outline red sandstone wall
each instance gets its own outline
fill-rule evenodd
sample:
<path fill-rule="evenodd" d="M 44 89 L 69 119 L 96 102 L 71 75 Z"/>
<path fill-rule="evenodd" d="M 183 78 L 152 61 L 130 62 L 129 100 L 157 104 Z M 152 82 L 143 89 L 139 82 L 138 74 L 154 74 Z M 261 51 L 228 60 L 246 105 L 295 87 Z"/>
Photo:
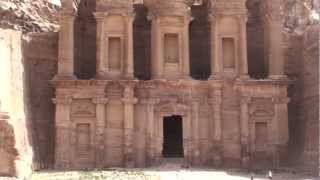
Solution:
<path fill-rule="evenodd" d="M 320 25 L 311 27 L 304 35 L 303 42 L 302 77 L 302 94 L 300 114 L 300 118 L 304 120 L 304 129 L 305 127 L 303 153 L 302 160 L 305 168 L 312 170 L 312 174 L 319 175 L 319 62 L 320 58 L 319 53 L 319 39 Z"/>
<path fill-rule="evenodd" d="M 286 73 L 293 82 L 288 89 L 288 94 L 291 99 L 291 101 L 288 106 L 290 139 L 289 144 L 289 160 L 288 162 L 290 166 L 308 171 L 314 174 L 318 173 L 319 161 L 319 83 L 319 30 L 319 26 L 314 26 L 308 29 L 303 36 L 298 36 L 291 34 L 284 34 L 285 69 Z"/>
<path fill-rule="evenodd" d="M 25 70 L 24 75 L 25 85 L 27 93 L 26 99 L 27 105 L 28 119 L 30 122 L 30 130 L 33 142 L 34 160 L 33 159 L 35 169 L 52 168 L 54 157 L 54 106 L 51 100 L 54 96 L 54 90 L 50 82 L 56 73 L 57 69 L 58 41 L 58 33 L 35 33 L 25 35 L 23 39 L 23 48 L 24 66 Z"/>

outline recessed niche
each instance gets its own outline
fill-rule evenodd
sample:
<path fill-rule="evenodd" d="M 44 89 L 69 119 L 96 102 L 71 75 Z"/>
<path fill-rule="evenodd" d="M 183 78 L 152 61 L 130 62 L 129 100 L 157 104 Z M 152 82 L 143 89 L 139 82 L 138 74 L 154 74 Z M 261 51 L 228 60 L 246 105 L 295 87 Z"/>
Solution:
<path fill-rule="evenodd" d="M 121 68 L 121 38 L 119 37 L 109 37 L 108 42 L 108 64 L 109 70 L 119 71 Z"/>
<path fill-rule="evenodd" d="M 168 63 L 178 63 L 179 61 L 179 47 L 178 34 L 170 33 L 168 33 L 164 35 L 164 54 L 165 62 Z"/>
<path fill-rule="evenodd" d="M 234 38 L 222 38 L 222 47 L 223 65 L 224 69 L 234 69 L 235 67 L 235 43 Z"/>
<path fill-rule="evenodd" d="M 255 142 L 256 148 L 262 148 L 266 146 L 268 142 L 268 136 L 267 127 L 267 123 L 265 122 L 256 122 L 255 125 Z"/>
<path fill-rule="evenodd" d="M 77 136 L 77 150 L 79 154 L 81 154 L 86 155 L 90 148 L 90 124 L 85 124 L 85 123 L 83 124 L 77 124 L 76 130 Z"/>

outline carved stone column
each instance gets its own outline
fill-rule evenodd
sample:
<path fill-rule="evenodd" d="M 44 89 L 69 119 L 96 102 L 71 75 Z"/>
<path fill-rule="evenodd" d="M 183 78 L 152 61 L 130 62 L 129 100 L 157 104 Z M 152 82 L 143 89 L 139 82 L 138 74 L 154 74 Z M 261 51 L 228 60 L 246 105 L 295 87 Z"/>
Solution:
<path fill-rule="evenodd" d="M 161 34 L 160 29 L 159 18 L 155 16 L 151 15 L 150 14 L 149 18 L 152 19 L 151 33 L 151 55 L 152 59 L 151 66 L 151 73 L 152 79 L 158 79 L 162 78 L 163 72 L 163 64 L 161 56 L 162 56 L 161 45 Z"/>
<path fill-rule="evenodd" d="M 211 37 L 210 41 L 211 47 L 210 53 L 211 61 L 211 74 L 210 79 L 221 79 L 222 67 L 221 61 L 219 57 L 219 46 L 218 48 L 219 41 L 218 28 L 218 24 L 219 16 L 215 14 L 212 12 L 210 12 L 209 17 L 211 29 Z"/>
<path fill-rule="evenodd" d="M 133 86 L 129 85 L 130 86 L 125 86 L 124 92 L 124 96 L 122 99 L 124 106 L 124 156 L 125 166 L 128 168 L 133 168 L 134 166 L 134 159 L 133 154 L 134 146 L 133 148 L 134 128 L 134 106 L 137 102 L 137 100 L 134 96 L 134 92 Z"/>
<path fill-rule="evenodd" d="M 213 141 L 213 162 L 216 167 L 219 167 L 222 163 L 222 148 L 221 150 L 222 144 L 222 115 L 221 117 L 222 109 L 222 92 L 221 87 L 222 89 L 222 82 L 218 81 L 212 81 L 211 84 L 211 89 L 210 102 L 213 114 L 212 118 L 211 122 L 212 121 L 214 132 L 212 135 Z"/>
<path fill-rule="evenodd" d="M 146 99 L 141 102 L 147 106 L 147 123 L 146 128 L 147 126 L 146 133 L 146 163 L 149 167 L 153 165 L 155 157 L 155 146 L 154 142 L 155 132 L 154 133 L 155 127 L 154 106 L 156 102 L 154 99 Z"/>
<path fill-rule="evenodd" d="M 128 79 L 134 79 L 134 56 L 133 39 L 133 28 L 134 14 L 129 14 L 131 15 L 126 16 L 127 20 L 127 53 L 126 70 L 125 75 L 127 80 Z"/>
<path fill-rule="evenodd" d="M 200 152 L 199 147 L 200 149 L 199 134 L 199 100 L 194 100 L 194 102 L 192 104 L 192 123 L 193 141 L 193 163 L 195 164 L 199 164 L 200 160 L 199 161 Z"/>
<path fill-rule="evenodd" d="M 275 167 L 279 167 L 281 159 L 280 158 L 286 155 L 287 147 L 289 139 L 288 115 L 288 104 L 290 101 L 290 99 L 286 97 L 278 97 L 273 99 L 275 112 L 275 115 L 272 126 L 274 129 L 275 134 L 273 136 L 274 147 L 273 156 L 273 163 Z"/>
<path fill-rule="evenodd" d="M 96 20 L 97 26 L 97 33 L 96 42 L 97 50 L 96 55 L 97 59 L 96 70 L 96 76 L 98 79 L 102 79 L 105 78 L 106 74 L 104 73 L 107 71 L 106 66 L 104 59 L 105 55 L 105 45 L 104 41 L 106 38 L 105 39 L 104 22 L 105 18 L 107 15 L 107 13 L 101 12 L 95 12 L 94 15 Z"/>
<path fill-rule="evenodd" d="M 249 78 L 248 71 L 248 65 L 247 48 L 247 27 L 246 29 L 247 24 L 248 16 L 247 14 L 243 14 L 238 16 L 239 20 L 240 30 L 240 41 L 241 53 L 240 70 L 240 78 L 243 79 L 247 79 Z"/>
<path fill-rule="evenodd" d="M 189 14 L 187 14 L 184 18 L 185 23 L 184 21 L 183 38 L 184 36 L 183 41 L 182 54 L 183 58 L 182 65 L 182 79 L 190 79 L 190 46 L 189 31 L 189 27 L 191 19 L 191 15 Z"/>
<path fill-rule="evenodd" d="M 249 104 L 251 100 L 251 98 L 247 96 L 243 96 L 240 100 L 240 134 L 241 154 L 241 164 L 242 168 L 249 168 L 250 164 L 250 150 L 249 143 L 250 145 L 249 128 L 250 124 L 249 123 L 250 118 L 249 117 Z"/>
<path fill-rule="evenodd" d="M 96 136 L 96 147 L 96 154 L 95 152 L 96 158 L 96 167 L 98 168 L 102 168 L 104 167 L 105 153 L 105 131 L 106 123 L 105 125 L 106 119 L 106 104 L 108 103 L 108 99 L 104 98 L 96 98 L 92 100 L 94 101 L 92 102 L 96 104 L 96 132 L 95 130 Z"/>
<path fill-rule="evenodd" d="M 53 101 L 56 107 L 55 118 L 55 127 L 56 131 L 55 146 L 55 169 L 66 169 L 71 167 L 72 165 L 72 159 L 69 159 L 73 156 L 71 154 L 72 150 L 70 150 L 71 146 L 71 133 L 72 133 L 70 117 L 71 112 L 71 107 L 72 99 L 70 98 L 55 98 L 57 99 L 53 99 Z"/>
<path fill-rule="evenodd" d="M 64 79 L 62 80 L 76 79 L 75 75 L 74 74 L 74 21 L 76 14 L 74 10 L 66 8 L 63 8 L 59 16 L 60 31 L 59 32 L 59 44 L 58 65 L 58 72 L 54 79 L 60 79 L 58 80 Z"/>
<path fill-rule="evenodd" d="M 281 0 L 270 0 L 268 1 L 263 1 L 262 4 L 261 8 L 261 12 L 264 16 L 263 15 L 264 24 L 264 28 L 268 34 L 265 34 L 265 38 L 266 44 L 269 47 L 265 47 L 267 51 L 267 57 L 269 64 L 268 68 L 269 72 L 269 78 L 274 79 L 284 79 L 287 77 L 284 73 L 284 56 L 282 44 L 283 39 L 281 30 L 282 28 L 282 21 L 281 8 L 280 10 L 281 4 Z"/>

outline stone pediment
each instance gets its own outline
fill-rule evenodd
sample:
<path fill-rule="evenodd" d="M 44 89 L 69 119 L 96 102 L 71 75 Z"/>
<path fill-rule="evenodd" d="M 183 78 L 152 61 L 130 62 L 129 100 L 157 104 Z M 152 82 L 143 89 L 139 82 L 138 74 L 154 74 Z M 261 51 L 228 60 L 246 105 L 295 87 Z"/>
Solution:
<path fill-rule="evenodd" d="M 71 112 L 71 116 L 76 117 L 94 117 L 95 115 L 95 105 L 93 103 L 89 102 L 76 102 L 72 104 Z"/>

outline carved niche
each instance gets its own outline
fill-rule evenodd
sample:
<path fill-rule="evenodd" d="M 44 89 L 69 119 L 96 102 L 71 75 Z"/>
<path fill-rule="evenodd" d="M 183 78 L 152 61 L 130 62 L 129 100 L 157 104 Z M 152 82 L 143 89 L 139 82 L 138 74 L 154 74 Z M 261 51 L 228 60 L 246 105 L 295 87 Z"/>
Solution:
<path fill-rule="evenodd" d="M 254 151 L 263 151 L 267 150 L 269 146 L 270 138 L 272 135 L 271 122 L 274 116 L 274 107 L 272 102 L 272 98 L 253 98 L 249 110 L 250 116 L 251 136 L 251 142 L 254 146 Z"/>

